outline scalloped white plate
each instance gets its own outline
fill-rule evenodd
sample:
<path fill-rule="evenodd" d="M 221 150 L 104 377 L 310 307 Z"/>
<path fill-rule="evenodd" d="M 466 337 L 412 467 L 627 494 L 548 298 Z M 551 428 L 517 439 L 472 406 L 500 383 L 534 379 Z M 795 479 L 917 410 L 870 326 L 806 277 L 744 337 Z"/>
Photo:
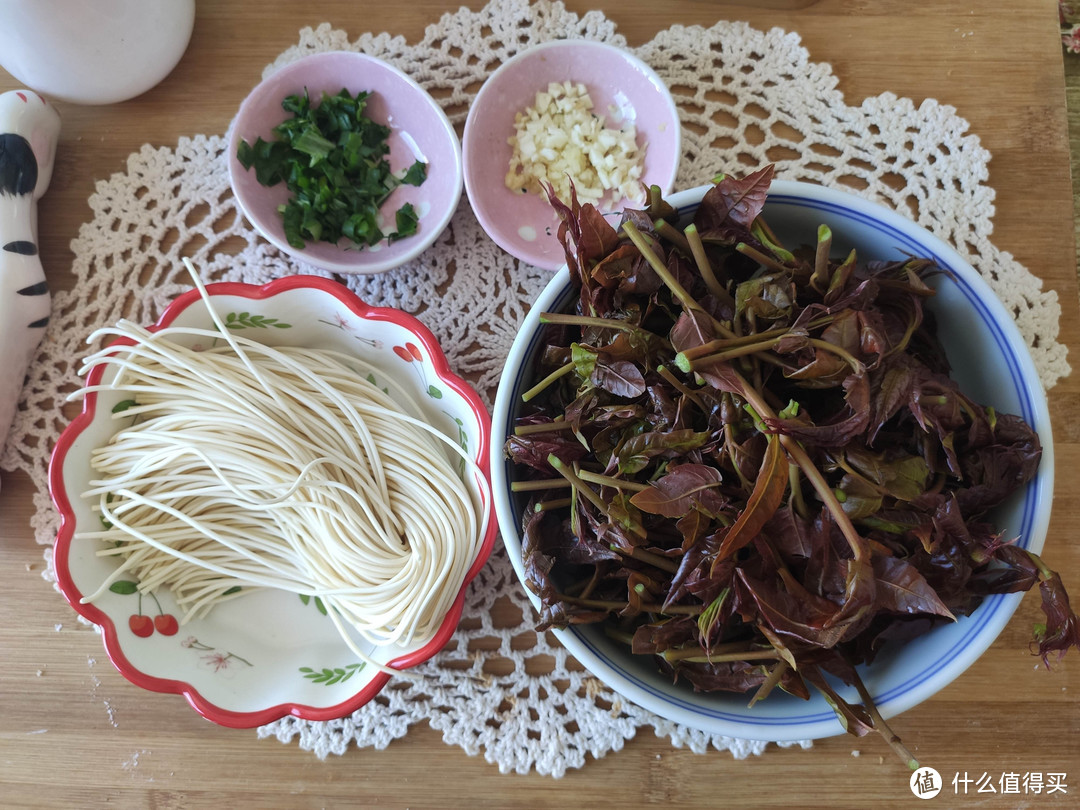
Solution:
<path fill-rule="evenodd" d="M 55 547 L 54 564 L 60 588 L 75 610 L 100 627 L 109 657 L 125 677 L 145 689 L 183 694 L 198 712 L 221 725 L 240 727 L 261 725 L 289 714 L 316 721 L 347 716 L 373 697 L 390 676 L 355 659 L 318 600 L 266 589 L 219 604 L 205 617 L 177 627 L 178 610 L 168 590 L 141 597 L 127 579 L 88 605 L 81 602 L 83 595 L 94 592 L 117 566 L 116 560 L 97 556 L 98 541 L 73 539 L 75 532 L 98 528 L 100 519 L 80 496 L 91 479 L 89 452 L 106 442 L 119 426 L 110 413 L 124 394 L 106 391 L 86 395 L 82 412 L 60 436 L 49 466 L 51 494 L 63 519 Z M 272 345 L 320 346 L 356 354 L 376 367 L 375 382 L 383 375 L 403 385 L 429 421 L 465 449 L 486 476 L 490 435 L 489 415 L 475 391 L 451 371 L 432 333 L 415 319 L 397 310 L 368 306 L 340 284 L 323 278 L 293 276 L 261 286 L 233 283 L 208 285 L 215 308 L 231 327 Z M 488 559 L 497 530 L 484 482 L 466 473 L 460 464 L 483 518 L 481 547 L 454 604 L 434 638 L 424 644 L 370 648 L 371 657 L 397 670 L 417 665 L 439 651 L 453 634 L 461 614 L 465 588 Z M 170 304 L 155 328 L 171 325 L 212 327 L 204 302 L 194 289 Z M 109 381 L 100 366 L 89 377 L 88 384 Z"/>

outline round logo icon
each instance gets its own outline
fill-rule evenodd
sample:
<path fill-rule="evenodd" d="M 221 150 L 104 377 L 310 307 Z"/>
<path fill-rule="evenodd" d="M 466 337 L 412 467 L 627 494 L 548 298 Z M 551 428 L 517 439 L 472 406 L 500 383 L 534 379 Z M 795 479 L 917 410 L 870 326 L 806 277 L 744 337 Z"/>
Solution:
<path fill-rule="evenodd" d="M 909 782 L 910 789 L 915 796 L 921 799 L 930 799 L 936 797 L 943 787 L 941 776 L 935 769 L 928 767 L 920 767 L 911 774 Z"/>

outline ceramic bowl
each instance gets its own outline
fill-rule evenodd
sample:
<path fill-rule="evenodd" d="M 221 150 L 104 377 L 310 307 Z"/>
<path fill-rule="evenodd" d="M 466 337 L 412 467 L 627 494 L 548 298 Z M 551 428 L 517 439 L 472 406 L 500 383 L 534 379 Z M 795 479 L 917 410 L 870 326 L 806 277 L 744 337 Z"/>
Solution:
<path fill-rule="evenodd" d="M 150 90 L 169 75 L 184 55 L 193 32 L 196 13 L 195 0 L 97 0 L 93 3 L 71 3 L 55 0 L 39 0 L 33 3 L 4 3 L 4 24 L 0 29 L 0 63 L 15 79 L 51 99 L 75 104 L 104 105 L 125 101 Z"/>
<path fill-rule="evenodd" d="M 54 562 L 58 585 L 73 608 L 100 628 L 109 657 L 124 676 L 145 689 L 183 694 L 198 712 L 221 725 L 240 727 L 258 726 L 289 714 L 314 721 L 345 717 L 372 698 L 390 677 L 375 667 L 359 663 L 335 629 L 321 602 L 274 590 L 261 590 L 216 606 L 208 615 L 177 628 L 167 617 L 180 616 L 167 589 L 141 599 L 130 586 L 110 589 L 92 603 L 82 604 L 82 595 L 93 593 L 116 567 L 117 561 L 96 556 L 97 541 L 73 538 L 74 533 L 100 528 L 99 518 L 81 494 L 89 487 L 91 450 L 104 444 L 118 427 L 110 412 L 123 395 L 107 390 L 86 395 L 82 411 L 60 436 L 50 463 L 51 494 L 62 520 L 55 547 Z M 397 310 L 368 306 L 336 281 L 296 275 L 261 286 L 224 282 L 208 286 L 215 311 L 241 333 L 270 345 L 297 345 L 335 349 L 358 356 L 378 369 L 374 376 L 397 380 L 420 407 L 426 420 L 467 450 L 486 476 L 491 424 L 485 406 L 466 382 L 452 373 L 433 335 L 414 318 Z M 465 587 L 487 561 L 497 530 L 483 480 L 467 474 L 465 479 L 483 515 L 483 542 L 457 598 L 432 641 L 419 645 L 372 648 L 371 656 L 397 670 L 415 666 L 438 652 L 452 635 L 462 612 Z M 154 328 L 171 325 L 213 328 L 203 299 L 193 290 L 180 296 L 168 307 Z M 161 623 L 146 638 L 131 631 L 129 617 L 145 614 Z M 88 384 L 109 381 L 100 366 L 87 379 Z"/>
<path fill-rule="evenodd" d="M 461 147 L 457 134 L 439 105 L 423 88 L 399 69 L 374 57 L 354 52 L 338 51 L 311 55 L 284 66 L 262 81 L 243 102 L 227 134 L 230 184 L 238 204 L 254 228 L 281 251 L 309 265 L 345 274 L 372 274 L 386 271 L 414 259 L 432 244 L 447 226 L 460 200 L 463 185 Z M 400 186 L 391 193 L 379 211 L 385 215 L 386 228 L 393 228 L 393 214 L 403 203 L 411 202 L 419 216 L 418 230 L 413 236 L 360 249 L 344 240 L 335 245 L 323 242 L 310 242 L 302 249 L 293 248 L 286 240 L 279 208 L 290 196 L 283 182 L 268 188 L 257 183 L 254 170 L 246 171 L 237 158 L 237 147 L 242 139 L 252 143 L 259 137 L 271 141 L 273 128 L 290 116 L 280 107 L 285 96 L 307 92 L 314 103 L 325 92 L 336 93 L 344 88 L 354 94 L 363 91 L 371 92 L 366 109 L 369 118 L 390 128 L 388 160 L 394 173 L 406 170 L 417 159 L 428 164 L 428 176 L 421 186 Z"/>
<path fill-rule="evenodd" d="M 673 186 L 681 155 L 681 131 L 678 111 L 666 84 L 652 69 L 628 51 L 603 43 L 584 40 L 559 40 L 531 48 L 506 61 L 484 82 L 468 113 L 463 138 L 466 194 L 480 223 L 492 240 L 517 258 L 541 268 L 556 269 L 565 262 L 562 247 L 556 237 L 558 221 L 546 199 L 537 194 L 526 194 L 506 188 L 505 181 L 511 157 L 515 115 L 534 104 L 536 93 L 554 82 L 581 82 L 588 88 L 596 112 L 610 118 L 612 107 L 637 127 L 638 145 L 647 144 L 642 182 L 658 186 L 665 195 Z M 627 200 L 609 200 L 602 210 L 622 210 Z"/>
<path fill-rule="evenodd" d="M 1008 538 L 1019 537 L 1021 545 L 1038 553 L 1045 540 L 1052 500 L 1054 463 L 1050 421 L 1045 396 L 1027 348 L 1012 317 L 976 271 L 945 243 L 893 211 L 849 194 L 810 184 L 774 181 L 763 215 L 786 244 L 797 244 L 824 222 L 833 230 L 836 256 L 855 248 L 862 259 L 899 259 L 912 255 L 930 257 L 952 274 L 936 278 L 937 294 L 928 306 L 938 314 L 939 333 L 958 382 L 977 400 L 1023 417 L 1038 433 L 1044 449 L 1040 470 L 1027 487 L 1002 504 L 990 518 Z M 762 740 L 803 740 L 843 733 L 831 708 L 818 696 L 806 702 L 778 690 L 749 709 L 747 695 L 697 693 L 659 673 L 649 656 L 633 656 L 596 626 L 582 625 L 555 632 L 560 641 L 584 666 L 621 696 L 661 716 L 710 733 Z M 927 699 L 959 676 L 994 641 L 1019 603 L 1022 594 L 991 596 L 972 614 L 904 645 L 884 650 L 862 676 L 884 717 L 891 717 Z M 493 495 L 503 540 L 518 575 L 522 579 L 519 497 L 509 491 L 514 472 L 499 446 L 512 431 L 522 392 L 531 386 L 537 353 L 543 345 L 539 314 L 572 306 L 576 296 L 564 267 L 535 300 L 511 349 L 494 406 L 492 458 Z M 705 188 L 676 193 L 667 199 L 687 218 L 695 212 Z M 859 702 L 854 690 L 840 690 L 846 698 Z"/>

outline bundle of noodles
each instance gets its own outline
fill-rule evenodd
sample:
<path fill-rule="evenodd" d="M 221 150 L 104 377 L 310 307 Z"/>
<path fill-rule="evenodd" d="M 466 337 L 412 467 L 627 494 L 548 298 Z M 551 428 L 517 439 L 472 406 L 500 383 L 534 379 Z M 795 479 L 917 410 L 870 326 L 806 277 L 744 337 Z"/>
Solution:
<path fill-rule="evenodd" d="M 422 419 L 420 409 L 393 380 L 385 380 L 393 397 L 367 379 L 373 370 L 356 357 L 327 350 L 267 346 L 230 333 L 222 324 L 197 280 L 218 331 L 170 326 L 154 333 L 126 321 L 95 334 L 128 339 L 131 345 L 112 346 L 88 358 L 83 373 L 103 363 L 116 369 L 110 383 L 87 388 L 125 391 L 135 403 L 114 416 L 131 421 L 91 455 L 95 478 L 85 496 L 95 500 L 105 529 L 77 535 L 105 541 L 100 554 L 122 558 L 114 574 L 84 601 L 93 601 L 120 576 L 134 575 L 143 593 L 167 586 L 188 620 L 255 588 L 273 588 L 319 597 L 350 648 L 367 661 L 347 630 L 376 645 L 423 643 L 434 635 L 459 591 L 483 539 L 482 510 L 457 469 L 485 480 L 465 451 Z M 201 352 L 183 345 L 194 341 L 219 344 Z"/>

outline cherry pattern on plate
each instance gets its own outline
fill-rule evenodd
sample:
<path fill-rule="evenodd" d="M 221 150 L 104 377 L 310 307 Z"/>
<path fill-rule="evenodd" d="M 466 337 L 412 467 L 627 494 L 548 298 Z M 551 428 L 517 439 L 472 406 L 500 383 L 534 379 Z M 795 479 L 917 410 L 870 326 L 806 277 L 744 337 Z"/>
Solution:
<path fill-rule="evenodd" d="M 426 393 L 433 399 L 443 399 L 443 392 L 428 381 L 423 361 L 423 355 L 418 346 L 411 342 L 407 342 L 403 345 L 396 345 L 391 348 L 397 357 L 409 364 L 413 364 L 412 367 L 420 377 L 422 384 L 426 389 Z"/>
<path fill-rule="evenodd" d="M 175 616 L 164 611 L 156 595 L 152 592 L 147 593 L 153 600 L 157 610 L 157 616 L 146 615 L 143 611 L 143 599 L 144 593 L 140 591 L 136 582 L 128 580 L 119 580 L 111 584 L 109 590 L 114 593 L 122 595 L 138 595 L 138 601 L 137 612 L 130 616 L 128 622 L 129 628 L 134 635 L 143 638 L 149 637 L 156 632 L 164 636 L 171 636 L 177 634 L 179 627 L 179 622 Z"/>

